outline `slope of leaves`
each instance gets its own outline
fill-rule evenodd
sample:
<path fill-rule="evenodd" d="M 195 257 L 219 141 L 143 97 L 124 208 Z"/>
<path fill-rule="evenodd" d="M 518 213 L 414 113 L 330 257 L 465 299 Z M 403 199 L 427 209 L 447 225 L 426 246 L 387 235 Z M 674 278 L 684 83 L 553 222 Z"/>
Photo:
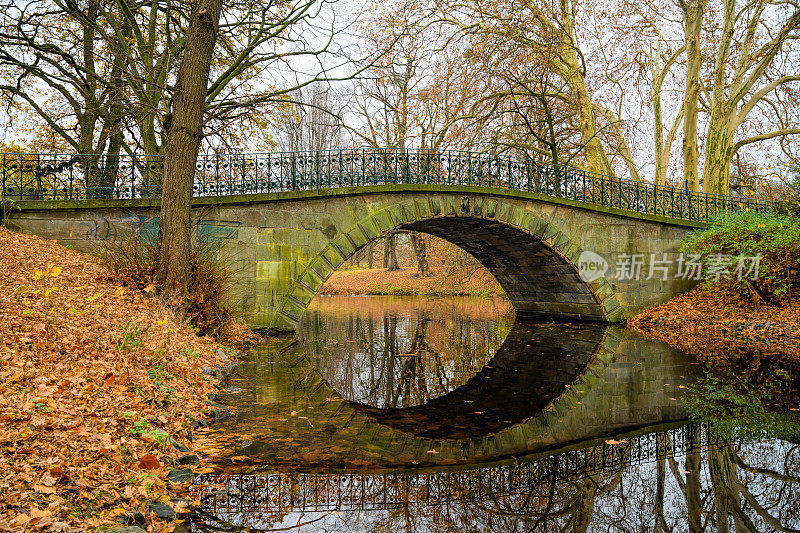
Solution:
<path fill-rule="evenodd" d="M 0 227 L 0 324 L 0 530 L 84 530 L 114 522 L 118 516 L 138 510 L 147 515 L 147 501 L 175 501 L 181 486 L 169 487 L 165 479 L 176 452 L 171 440 L 192 448 L 190 420 L 205 416 L 206 398 L 215 385 L 202 371 L 203 366 L 219 366 L 223 361 L 218 345 L 207 337 L 198 337 L 190 326 L 181 323 L 155 299 L 117 283 L 97 260 L 37 237 L 12 233 Z M 162 529 L 150 514 L 149 530 Z"/>
<path fill-rule="evenodd" d="M 696 356 L 703 362 L 716 367 L 723 366 L 739 372 L 750 374 L 768 362 L 778 359 L 788 362 L 800 362 L 800 301 L 795 300 L 775 305 L 757 305 L 743 299 L 734 288 L 726 288 L 715 285 L 699 286 L 688 293 L 682 294 L 661 305 L 646 310 L 629 321 L 628 325 L 652 338 L 664 341 L 681 350 Z"/>

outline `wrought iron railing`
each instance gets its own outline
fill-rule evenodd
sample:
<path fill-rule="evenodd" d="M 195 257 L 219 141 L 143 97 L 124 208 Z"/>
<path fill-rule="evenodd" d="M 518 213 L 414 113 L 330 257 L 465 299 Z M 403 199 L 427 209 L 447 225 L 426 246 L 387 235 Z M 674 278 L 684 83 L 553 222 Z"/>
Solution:
<path fill-rule="evenodd" d="M 419 184 L 480 186 L 511 189 L 644 213 L 705 222 L 724 211 L 748 210 L 764 212 L 770 208 L 770 203 L 742 197 L 712 195 L 680 188 L 622 179 L 564 166 L 553 165 L 492 154 L 449 151 L 378 149 L 344 149 L 327 151 L 232 154 L 202 154 L 197 159 L 193 196 L 227 196 L 288 191 L 393 184 Z M 151 198 L 159 195 L 163 165 L 163 156 L 128 155 L 21 154 L 2 154 L 2 195 L 5 200 L 71 200 Z"/>
<path fill-rule="evenodd" d="M 670 430 L 646 434 L 618 441 L 616 445 L 606 443 L 577 449 L 531 461 L 473 469 L 424 473 L 372 473 L 310 474 L 303 473 L 237 474 L 209 474 L 198 476 L 192 488 L 192 496 L 201 501 L 201 510 L 218 517 L 257 512 L 280 512 L 339 511 L 361 509 L 389 509 L 410 505 L 447 505 L 455 500 L 483 502 L 490 498 L 506 494 L 526 494 L 553 481 L 559 483 L 579 480 L 594 476 L 608 476 L 633 466 L 740 444 L 740 440 L 710 430 L 707 422 L 695 422 Z"/>

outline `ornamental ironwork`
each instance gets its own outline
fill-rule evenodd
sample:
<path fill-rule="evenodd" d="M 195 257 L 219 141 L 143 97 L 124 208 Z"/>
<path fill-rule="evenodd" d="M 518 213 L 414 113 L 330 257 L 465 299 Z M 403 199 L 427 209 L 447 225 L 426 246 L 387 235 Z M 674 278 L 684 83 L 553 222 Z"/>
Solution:
<path fill-rule="evenodd" d="M 503 495 L 523 494 L 533 487 L 612 475 L 633 466 L 734 445 L 734 440 L 710 429 L 708 423 L 698 422 L 661 432 L 656 432 L 573 450 L 535 460 L 473 469 L 414 473 L 350 473 L 328 474 L 300 473 L 240 474 L 205 474 L 198 477 L 192 488 L 192 496 L 201 501 L 201 511 L 218 517 L 244 513 L 277 513 L 392 509 L 410 505 L 427 505 L 446 506 L 455 501 L 478 501 Z"/>
<path fill-rule="evenodd" d="M 452 185 L 509 189 L 642 213 L 705 222 L 724 211 L 746 210 L 764 212 L 770 210 L 771 203 L 743 197 L 713 195 L 672 186 L 663 186 L 598 174 L 566 166 L 555 165 L 494 154 L 453 151 L 382 149 L 341 149 L 324 151 L 225 154 L 201 154 L 197 159 L 193 190 L 194 197 L 212 197 L 399 184 Z M 163 171 L 163 156 L 132 155 L 2 154 L 2 198 L 15 201 L 158 198 Z"/>

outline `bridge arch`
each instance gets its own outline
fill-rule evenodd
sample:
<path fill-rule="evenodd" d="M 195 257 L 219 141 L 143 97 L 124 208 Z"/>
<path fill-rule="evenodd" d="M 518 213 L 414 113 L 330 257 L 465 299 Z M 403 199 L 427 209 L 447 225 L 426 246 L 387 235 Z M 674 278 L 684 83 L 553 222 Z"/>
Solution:
<path fill-rule="evenodd" d="M 496 198 L 474 195 L 444 198 L 440 202 L 430 198 L 404 200 L 371 212 L 346 228 L 328 227 L 330 240 L 324 248 L 313 256 L 292 281 L 280 303 L 272 325 L 276 329 L 294 330 L 306 308 L 328 278 L 349 258 L 364 246 L 389 231 L 401 229 L 417 230 L 442 238 L 468 251 L 494 275 L 505 291 L 519 316 L 527 318 L 558 317 L 562 319 L 614 322 L 622 317 L 622 309 L 609 281 L 604 276 L 587 283 L 579 277 L 576 260 L 584 250 L 559 228 L 558 223 L 530 210 Z"/>

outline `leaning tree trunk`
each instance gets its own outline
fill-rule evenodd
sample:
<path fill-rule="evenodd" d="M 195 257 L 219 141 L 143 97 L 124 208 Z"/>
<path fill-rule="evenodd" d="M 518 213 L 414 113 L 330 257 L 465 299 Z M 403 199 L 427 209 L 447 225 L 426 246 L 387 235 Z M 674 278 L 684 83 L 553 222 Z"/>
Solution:
<path fill-rule="evenodd" d="M 159 255 L 156 276 L 156 281 L 166 299 L 181 307 L 186 296 L 191 246 L 191 205 L 192 187 L 196 161 L 202 135 L 203 116 L 211 62 L 217 34 L 220 9 L 220 0 L 199 0 L 190 20 L 186 45 L 177 76 L 172 108 L 172 115 L 167 133 L 159 228 Z"/>

